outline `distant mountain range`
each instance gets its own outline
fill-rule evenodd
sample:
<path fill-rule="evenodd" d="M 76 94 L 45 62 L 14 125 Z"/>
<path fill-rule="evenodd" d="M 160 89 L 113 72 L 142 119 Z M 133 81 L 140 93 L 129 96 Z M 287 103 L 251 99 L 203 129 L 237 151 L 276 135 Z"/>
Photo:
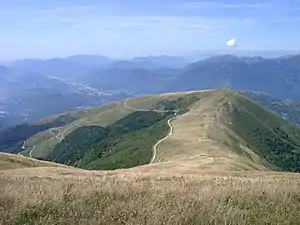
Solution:
<path fill-rule="evenodd" d="M 91 106 L 100 105 L 106 102 L 119 100 L 128 97 L 159 93 L 227 87 L 236 90 L 260 91 L 269 94 L 275 98 L 300 100 L 300 55 L 296 55 L 276 58 L 248 57 L 239 57 L 231 55 L 220 55 L 193 62 L 189 61 L 184 58 L 171 56 L 159 56 L 141 57 L 123 61 L 117 60 L 102 56 L 92 55 L 78 55 L 65 58 L 58 58 L 46 60 L 28 59 L 8 63 L 0 67 L 0 125 L 5 126 L 24 122 L 28 122 L 62 112 Z"/>
<path fill-rule="evenodd" d="M 179 57 L 168 56 L 150 57 L 141 57 L 126 61 L 119 61 L 107 57 L 94 55 L 76 55 L 64 58 L 56 58 L 44 60 L 38 59 L 25 59 L 7 63 L 3 66 L 0 66 L 0 123 L 3 127 L 26 122 L 33 121 L 44 117 L 74 109 L 100 105 L 106 102 L 119 100 L 129 96 L 133 96 L 145 93 L 151 93 L 156 90 L 159 91 L 163 88 L 158 85 L 150 86 L 148 84 L 153 82 L 160 83 L 161 73 L 159 73 L 157 78 L 154 78 L 155 70 L 162 67 L 167 72 L 172 65 L 177 69 L 185 65 L 186 61 Z M 141 76 L 143 76 L 143 83 L 140 83 Z M 146 81 L 148 87 L 146 88 L 144 84 Z"/>
<path fill-rule="evenodd" d="M 298 100 L 300 99 L 300 56 L 294 56 L 271 59 L 266 59 L 258 57 L 251 57 L 241 58 L 229 55 L 225 55 L 211 58 L 188 65 L 181 74 L 177 83 L 177 88 L 182 89 L 186 88 L 195 89 L 225 87 L 229 87 L 233 89 L 248 90 L 252 90 L 265 92 L 279 98 L 290 98 Z"/>
<path fill-rule="evenodd" d="M 187 64 L 184 68 L 159 68 L 153 69 L 145 68 L 131 68 L 132 62 L 122 62 L 128 66 L 103 68 L 85 76 L 84 81 L 99 88 L 101 87 L 112 88 L 123 88 L 132 92 L 137 92 L 141 94 L 147 94 L 163 92 L 194 90 L 227 87 L 236 90 L 246 90 L 261 91 L 279 98 L 290 98 L 296 100 L 300 100 L 300 55 L 276 58 L 248 57 L 239 57 L 231 55 L 222 55 L 213 57 Z"/>
<path fill-rule="evenodd" d="M 138 57 L 131 60 L 118 60 L 112 59 L 108 57 L 95 55 L 75 55 L 70 57 L 62 58 L 56 58 L 43 60 L 39 59 L 26 59 L 14 61 L 15 62 L 6 63 L 6 67 L 17 68 L 22 70 L 38 72 L 47 75 L 53 75 L 68 78 L 73 78 L 77 76 L 83 76 L 100 69 L 135 69 L 140 68 L 152 70 L 152 69 L 165 68 L 181 68 L 185 66 L 189 61 L 185 60 L 184 58 L 172 56 L 166 56 L 164 55 L 160 56 Z"/>

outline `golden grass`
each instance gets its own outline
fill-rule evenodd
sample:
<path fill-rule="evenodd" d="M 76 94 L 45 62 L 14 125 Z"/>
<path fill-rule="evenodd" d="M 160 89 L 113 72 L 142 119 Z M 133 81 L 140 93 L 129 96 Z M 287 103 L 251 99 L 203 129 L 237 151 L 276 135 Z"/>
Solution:
<path fill-rule="evenodd" d="M 59 128 L 61 134 L 64 132 L 64 136 L 68 135 L 79 127 L 83 126 L 92 125 L 107 126 L 121 119 L 136 110 L 133 108 L 142 109 L 150 109 L 158 102 L 164 99 L 175 99 L 184 94 L 182 93 L 177 93 L 176 95 L 172 94 L 155 95 L 151 95 L 143 97 L 131 99 L 127 102 L 129 107 L 125 107 L 125 102 L 126 100 L 118 102 L 108 104 L 103 106 L 85 109 L 77 111 L 72 112 L 68 112 L 65 114 L 69 114 L 77 118 L 76 120 L 66 125 Z M 22 153 L 27 155 L 32 147 L 36 145 L 34 152 L 33 157 L 47 157 L 52 150 L 53 150 L 55 146 L 60 140 L 56 138 L 50 130 L 50 129 L 39 133 L 33 136 L 27 140 L 26 145 L 27 149 L 22 152 Z M 37 124 L 41 124 L 55 120 L 59 115 L 36 122 Z"/>
<path fill-rule="evenodd" d="M 37 160 L 22 156 L 12 154 L 2 153 L 0 151 L 0 171 L 3 170 L 16 169 L 21 168 L 40 167 L 67 167 L 63 165 L 50 162 L 43 161 Z"/>
<path fill-rule="evenodd" d="M 168 175 L 158 172 L 157 174 L 137 173 L 128 170 L 120 172 L 99 172 L 65 169 L 44 168 L 6 171 L 0 174 L 0 224 L 6 225 L 13 224 L 102 224 L 217 224 L 300 224 L 300 218 L 300 191 L 299 187 L 300 181 L 298 174 L 269 173 L 262 172 L 258 173 L 224 173 L 200 175 Z"/>
<path fill-rule="evenodd" d="M 64 224 L 68 225 L 105 224 L 173 224 L 300 224 L 300 188 L 300 174 L 268 172 L 265 167 L 261 165 L 259 157 L 246 147 L 228 127 L 229 122 L 224 113 L 224 103 L 229 103 L 223 100 L 224 91 L 220 90 L 212 92 L 192 92 L 187 94 L 201 94 L 203 98 L 191 107 L 189 112 L 172 120 L 173 134 L 158 146 L 157 157 L 155 163 L 129 169 L 110 171 L 87 171 L 73 168 L 53 167 L 18 169 L 0 171 L 0 224 L 6 225 L 19 224 Z M 147 108 L 164 98 L 173 98 L 183 93 L 177 93 L 145 97 L 128 101 L 128 106 L 135 108 Z M 99 114 L 99 121 L 113 111 L 119 114 L 106 105 L 108 111 Z M 125 108 L 122 102 L 114 105 L 120 109 Z M 80 121 L 84 121 L 84 116 L 80 114 Z M 243 151 L 246 155 L 238 153 Z M 111 116 L 116 119 L 116 114 Z"/>
<path fill-rule="evenodd" d="M 166 140 L 157 147 L 157 156 L 154 162 L 165 162 L 167 163 L 156 165 L 162 169 L 167 165 L 173 169 L 182 170 L 190 172 L 194 170 L 224 171 L 251 170 L 267 170 L 261 164 L 259 158 L 251 150 L 247 149 L 247 157 L 236 152 L 245 152 L 245 148 L 238 138 L 228 126 L 230 122 L 226 114 L 226 109 L 222 106 L 229 101 L 224 96 L 227 90 L 216 90 L 202 93 L 203 97 L 197 102 L 191 106 L 189 111 L 185 114 L 176 117 L 171 123 L 173 127 L 173 134 Z M 251 155 L 251 161 L 249 157 Z"/>

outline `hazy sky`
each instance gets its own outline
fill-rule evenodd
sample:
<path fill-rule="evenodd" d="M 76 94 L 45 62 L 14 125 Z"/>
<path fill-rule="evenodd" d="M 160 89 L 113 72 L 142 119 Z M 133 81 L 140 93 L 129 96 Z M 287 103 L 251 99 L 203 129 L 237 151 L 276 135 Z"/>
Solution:
<path fill-rule="evenodd" d="M 261 50 L 282 49 L 295 50 L 300 48 L 300 0 L 274 0 L 270 1 L 240 0 L 200 0 L 196 1 L 188 0 L 81 0 L 2 0 L 0 4 L 0 60 L 27 57 L 49 57 L 76 54 L 100 54 L 116 57 L 130 57 L 138 55 L 181 54 L 197 50 L 216 49 L 225 49 L 227 41 L 232 38 L 237 38 L 237 49 Z"/>

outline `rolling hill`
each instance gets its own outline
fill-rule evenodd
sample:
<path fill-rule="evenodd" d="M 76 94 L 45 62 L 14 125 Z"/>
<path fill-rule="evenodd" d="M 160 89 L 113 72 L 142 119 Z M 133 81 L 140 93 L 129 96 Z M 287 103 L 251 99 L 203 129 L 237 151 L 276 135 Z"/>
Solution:
<path fill-rule="evenodd" d="M 156 95 L 134 99 L 127 99 L 121 102 L 108 104 L 102 107 L 87 109 L 68 113 L 33 123 L 28 126 L 31 128 L 37 125 L 49 128 L 32 136 L 27 139 L 19 139 L 16 146 L 13 148 L 15 153 L 16 151 L 29 156 L 29 152 L 34 148 L 36 149 L 32 153 L 32 157 L 42 158 L 46 159 L 54 148 L 56 144 L 60 142 L 73 131 L 82 126 L 99 126 L 106 127 L 118 122 L 123 118 L 130 115 L 132 113 L 136 113 L 140 109 L 145 110 L 140 112 L 146 114 L 153 109 L 160 109 L 166 106 L 162 105 L 162 100 L 170 100 L 170 102 L 177 100 L 178 107 L 186 107 L 186 105 L 189 101 L 193 100 L 193 93 L 190 93 L 191 99 L 188 99 L 186 104 L 183 99 L 177 99 L 182 94 L 174 95 Z M 10 142 L 15 145 L 11 140 L 7 140 L 9 136 L 15 136 L 16 131 L 20 131 L 22 129 L 15 129 L 11 135 L 11 130 L 6 130 L 2 132 L 1 144 L 2 143 Z M 55 127 L 53 126 L 49 127 L 51 121 L 58 121 L 60 118 L 69 118 L 69 123 Z M 167 113 L 175 107 L 171 105 L 165 105 L 170 108 L 168 110 L 162 109 L 163 112 Z M 160 114 L 159 110 L 156 114 Z M 12 149 L 7 151 L 12 152 Z"/>
<path fill-rule="evenodd" d="M 262 224 L 296 224 L 300 223 L 299 210 L 299 174 L 290 172 L 299 172 L 300 130 L 284 119 L 241 94 L 227 89 L 152 95 L 109 104 L 101 107 L 66 113 L 73 118 L 65 124 L 50 128 L 35 134 L 26 141 L 24 155 L 30 151 L 33 157 L 40 156 L 53 161 L 87 169 L 83 170 L 70 167 L 51 167 L 19 169 L 8 169 L 0 172 L 0 223 L 9 224 L 182 224 Z M 41 125 L 56 121 L 59 115 L 37 122 Z M 26 157 L 16 156 L 21 159 Z"/>
<path fill-rule="evenodd" d="M 299 129 L 270 111 L 255 103 L 243 95 L 226 89 L 151 95 L 109 104 L 102 107 L 72 112 L 40 121 L 22 129 L 3 132 L 2 144 L 6 139 L 6 151 L 18 153 L 32 157 L 56 162 L 86 169 L 113 169 L 128 168 L 153 162 L 165 162 L 164 166 L 168 165 L 167 168 L 180 167 L 187 164 L 182 170 L 198 169 L 203 167 L 216 168 L 227 170 L 260 170 L 299 171 L 299 159 L 300 143 L 297 138 L 300 134 Z M 19 132 L 25 134 L 28 128 L 28 135 L 13 141 L 7 138 Z M 172 135 L 162 142 L 154 150 L 152 146 L 167 135 L 172 128 Z M 49 123 L 49 121 L 59 121 L 60 117 L 63 123 Z M 156 157 L 152 160 L 154 153 Z"/>

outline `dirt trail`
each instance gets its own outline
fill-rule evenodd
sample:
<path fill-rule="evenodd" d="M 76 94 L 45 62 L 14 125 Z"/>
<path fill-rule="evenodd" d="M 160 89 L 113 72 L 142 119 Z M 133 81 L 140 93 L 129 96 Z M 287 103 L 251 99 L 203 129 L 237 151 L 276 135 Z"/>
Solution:
<path fill-rule="evenodd" d="M 173 134 L 173 127 L 170 122 L 171 122 L 171 120 L 170 118 L 167 122 L 170 128 L 169 133 L 167 134 L 168 135 L 158 141 L 153 147 L 153 156 L 150 162 L 150 164 L 154 163 L 155 157 L 156 159 L 157 150 L 157 146 L 164 141 L 170 136 Z"/>
<path fill-rule="evenodd" d="M 37 145 L 33 146 L 33 147 L 29 154 L 30 158 L 32 158 L 32 152 L 35 150 L 36 146 Z"/>
<path fill-rule="evenodd" d="M 220 122 L 220 116 L 222 113 L 222 106 L 221 108 L 222 102 L 221 102 L 219 103 L 218 103 L 213 114 L 209 115 L 209 116 L 205 125 L 204 132 L 203 131 L 202 141 L 205 141 L 209 139 L 208 135 L 208 131 L 210 127 L 214 124 L 217 126 L 221 125 L 220 127 L 222 127 L 221 123 Z M 216 157 L 211 157 L 211 163 L 214 163 L 216 161 Z"/>
<path fill-rule="evenodd" d="M 150 162 L 150 164 L 154 163 L 157 153 L 157 149 L 158 145 L 164 141 L 170 136 L 173 134 L 173 126 L 171 124 L 171 120 L 173 119 L 168 119 L 167 123 L 170 129 L 169 128 L 169 133 L 163 138 L 157 141 L 157 142 L 153 147 L 153 154 L 152 158 Z M 125 108 L 130 109 L 137 111 L 152 111 L 162 113 L 166 112 L 170 112 L 171 111 L 175 113 L 175 117 L 177 115 L 177 111 L 171 110 L 153 110 L 143 109 L 139 109 L 132 107 L 128 106 L 127 104 L 129 99 L 126 99 L 124 103 Z"/>
<path fill-rule="evenodd" d="M 61 136 L 61 140 L 65 139 L 65 135 L 68 130 L 76 126 L 75 124 L 75 126 L 71 126 L 67 128 L 62 132 Z"/>
<path fill-rule="evenodd" d="M 62 133 L 60 133 L 56 135 L 54 132 L 54 129 L 56 128 L 51 128 L 50 131 L 51 132 L 53 136 L 56 136 L 54 137 L 60 141 L 63 141 L 61 140 L 63 139 L 58 136 Z"/>

